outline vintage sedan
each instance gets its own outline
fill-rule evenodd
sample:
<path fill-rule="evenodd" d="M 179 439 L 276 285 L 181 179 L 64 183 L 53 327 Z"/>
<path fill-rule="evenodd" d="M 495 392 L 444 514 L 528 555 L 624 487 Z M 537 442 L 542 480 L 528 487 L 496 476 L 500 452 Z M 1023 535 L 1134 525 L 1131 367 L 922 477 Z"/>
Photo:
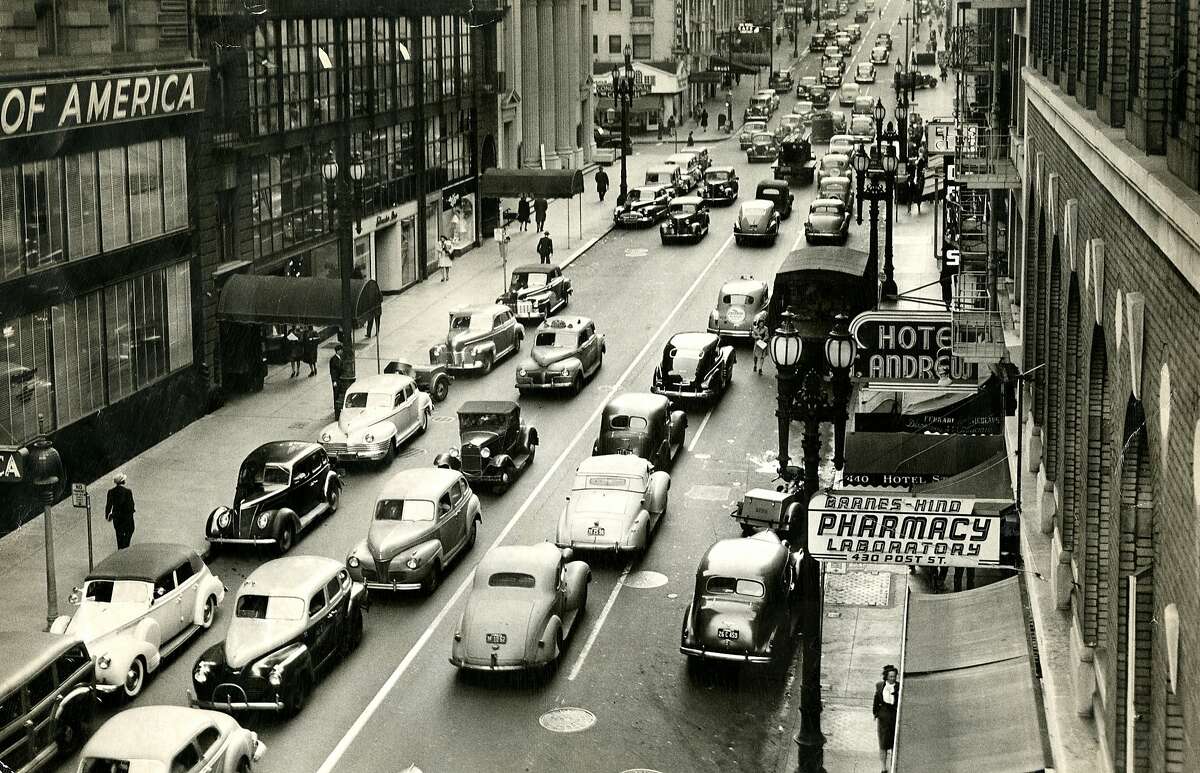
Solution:
<path fill-rule="evenodd" d="M 754 199 L 741 204 L 734 226 L 735 243 L 740 246 L 752 242 L 765 242 L 773 245 L 778 237 L 781 217 L 772 201 Z"/>
<path fill-rule="evenodd" d="M 787 181 L 781 180 L 767 179 L 759 182 L 756 188 L 756 199 L 769 201 L 773 203 L 781 218 L 786 219 L 790 217 L 794 196 L 790 191 Z"/>
<path fill-rule="evenodd" d="M 824 83 L 819 83 L 809 88 L 808 101 L 812 102 L 815 110 L 823 110 L 828 109 L 830 102 L 830 92 Z"/>
<path fill-rule="evenodd" d="M 773 531 L 762 531 L 753 536 L 720 540 L 707 550 L 697 569 L 693 597 L 682 622 L 680 651 L 689 657 L 689 665 L 708 659 L 751 664 L 767 664 L 790 653 L 800 613 L 800 594 L 797 585 L 798 557 Z"/>
<path fill-rule="evenodd" d="M 844 64 L 843 53 L 840 47 L 835 43 L 828 43 L 823 51 L 822 62 L 822 67 L 829 66 L 837 66 L 840 70 L 844 71 Z"/>
<path fill-rule="evenodd" d="M 599 435 L 593 446 L 593 455 L 620 454 L 632 454 L 647 460 L 657 469 L 668 469 L 684 445 L 688 417 L 684 411 L 671 409 L 669 400 L 661 395 L 638 393 L 625 393 L 611 399 L 603 408 Z"/>
<path fill-rule="evenodd" d="M 862 22 L 855 21 L 857 22 L 847 25 L 845 32 L 850 36 L 851 42 L 856 43 L 860 41 L 862 37 Z"/>
<path fill-rule="evenodd" d="M 440 364 L 451 370 L 487 373 L 503 358 L 519 351 L 524 337 L 524 328 L 517 320 L 512 310 L 503 304 L 488 305 L 462 308 L 450 311 L 448 329 L 445 342 L 437 344 L 429 349 L 430 364 Z"/>
<path fill-rule="evenodd" d="M 873 47 L 870 53 L 870 63 L 877 66 L 887 66 L 890 62 L 890 50 L 884 46 L 878 46 Z"/>
<path fill-rule="evenodd" d="M 817 180 L 818 186 L 824 177 L 833 176 L 848 176 L 850 173 L 850 158 L 848 154 L 834 153 L 830 152 L 823 155 L 818 165 L 817 172 Z"/>
<path fill-rule="evenodd" d="M 817 85 L 819 81 L 816 76 L 803 76 L 797 81 L 796 92 L 797 101 L 807 101 L 809 90 L 812 86 Z M 799 112 L 797 109 L 793 112 Z"/>
<path fill-rule="evenodd" d="M 747 151 L 747 162 L 774 161 L 778 154 L 779 147 L 773 132 L 769 131 L 764 131 L 755 134 Z"/>
<path fill-rule="evenodd" d="M 876 125 L 872 117 L 868 115 L 856 114 L 851 116 L 849 129 L 851 134 L 857 143 L 866 144 L 873 144 L 875 140 L 876 129 Z"/>
<path fill-rule="evenodd" d="M 847 134 L 837 134 L 830 138 L 828 146 L 828 152 L 849 155 L 855 151 L 857 143 L 853 135 Z"/>
<path fill-rule="evenodd" d="M 643 552 L 647 549 L 650 536 L 656 529 L 666 511 L 671 476 L 665 471 L 655 471 L 649 462 L 637 456 L 615 454 L 589 457 L 578 466 L 570 494 L 558 523 L 555 541 L 558 547 L 616 552 Z"/>
<path fill-rule="evenodd" d="M 397 359 L 389 362 L 383 369 L 383 373 L 395 373 L 412 378 L 418 389 L 428 394 L 434 403 L 443 402 L 455 377 L 447 373 L 444 365 L 416 365 L 404 359 Z"/>
<path fill-rule="evenodd" d="M 757 120 L 761 121 L 765 124 L 769 119 L 771 115 L 771 109 L 769 100 L 757 97 L 752 97 L 743 114 L 743 121 L 748 122 L 753 120 Z"/>
<path fill-rule="evenodd" d="M 831 91 L 835 91 L 841 87 L 843 80 L 843 75 L 841 67 L 829 65 L 822 67 L 821 74 L 821 79 L 823 84 Z"/>
<path fill-rule="evenodd" d="M 708 234 L 710 221 L 709 213 L 705 200 L 698 196 L 678 197 L 670 203 L 666 219 L 659 226 L 661 244 L 683 243 L 696 244 Z"/>
<path fill-rule="evenodd" d="M 247 545 L 273 547 L 280 555 L 291 549 L 297 536 L 325 516 L 337 512 L 342 482 L 323 447 L 317 444 L 299 441 L 273 441 L 259 447 L 247 456 L 240 466 L 232 507 L 220 506 L 211 511 L 206 522 L 206 539 L 213 549 L 226 545 Z"/>
<path fill-rule="evenodd" d="M 519 474 L 532 464 L 538 443 L 538 434 L 535 428 L 527 426 L 521 419 L 519 406 L 515 402 L 501 401 L 471 401 L 462 404 L 458 410 L 461 445 L 435 457 L 435 466 L 462 472 L 472 484 L 480 483 L 490 485 L 499 493 L 507 489 Z"/>
<path fill-rule="evenodd" d="M 426 431 L 433 408 L 431 398 L 419 390 L 411 378 L 397 374 L 377 374 L 363 377 L 355 381 L 347 391 L 338 420 L 326 426 L 319 435 L 320 441 L 328 456 L 339 461 L 391 460 L 405 441 Z"/>
<path fill-rule="evenodd" d="M 357 647 L 363 634 L 363 614 L 366 603 L 366 587 L 352 580 L 344 564 L 334 559 L 317 556 L 290 556 L 267 562 L 251 572 L 238 589 L 232 618 L 223 640 L 206 650 L 197 660 L 192 671 L 188 701 L 191 706 L 232 712 L 256 710 L 280 712 L 291 717 L 301 712 L 318 678 Z"/>
<path fill-rule="evenodd" d="M 768 81 L 768 86 L 778 94 L 786 93 L 790 91 L 794 84 L 794 80 L 789 69 L 782 71 L 775 71 L 770 74 Z"/>
<path fill-rule="evenodd" d="M 668 156 L 664 163 L 680 168 L 684 182 L 682 189 L 678 191 L 681 195 L 692 190 L 702 183 L 704 166 L 698 153 L 682 151 Z"/>
<path fill-rule="evenodd" d="M 21 771 L 25 773 L 48 769 L 73 754 L 85 740 L 96 710 L 95 665 L 84 643 L 76 637 L 37 631 L 0 631 L 0 771 Z"/>
<path fill-rule="evenodd" d="M 805 98 L 796 102 L 793 107 L 791 114 L 801 116 L 801 128 L 809 128 L 812 116 L 815 110 L 813 103 Z"/>
<path fill-rule="evenodd" d="M 851 111 L 851 116 L 860 115 L 873 117 L 873 112 L 877 99 L 866 94 L 861 94 L 855 98 Z"/>
<path fill-rule="evenodd" d="M 614 224 L 621 227 L 648 226 L 660 220 L 665 214 L 670 201 L 674 196 L 673 188 L 668 185 L 634 187 L 629 190 L 626 201 L 614 209 Z"/>
<path fill-rule="evenodd" d="M 801 131 L 804 125 L 804 115 L 796 113 L 791 113 L 781 117 L 774 131 L 777 141 L 781 141 L 786 137 L 794 132 Z"/>
<path fill-rule="evenodd" d="M 840 199 L 848 210 L 852 210 L 854 206 L 854 187 L 849 177 L 831 175 L 823 178 L 817 192 L 816 199 Z"/>
<path fill-rule="evenodd" d="M 878 46 L 884 46 L 890 53 L 893 43 L 891 34 L 886 32 L 882 32 L 876 34 L 875 45 Z"/>
<path fill-rule="evenodd" d="M 170 705 L 133 707 L 114 715 L 101 726 L 84 747 L 77 773 L 251 773 L 267 749 L 254 732 L 243 728 L 233 717 L 220 712 Z"/>
<path fill-rule="evenodd" d="M 517 366 L 514 385 L 522 395 L 530 391 L 551 390 L 568 390 L 574 395 L 582 391 L 585 381 L 593 377 L 601 368 L 606 347 L 604 337 L 596 332 L 594 322 L 587 317 L 547 319 L 536 331 L 530 353 Z"/>
<path fill-rule="evenodd" d="M 752 99 L 763 99 L 768 100 L 770 108 L 772 112 L 778 109 L 780 102 L 778 94 L 772 89 L 769 88 L 756 91 Z"/>
<path fill-rule="evenodd" d="M 812 36 L 809 46 L 809 52 L 816 53 L 824 50 L 826 43 L 826 36 L 823 31 L 819 31 Z"/>
<path fill-rule="evenodd" d="M 741 150 L 746 150 L 751 146 L 753 136 L 758 133 L 767 131 L 767 122 L 764 120 L 751 120 L 745 122 L 739 131 L 738 136 L 739 146 Z"/>
<path fill-rule="evenodd" d="M 508 291 L 496 299 L 497 304 L 506 305 L 520 322 L 539 322 L 565 308 L 573 291 L 571 281 L 563 275 L 561 267 L 555 264 L 528 264 L 518 266 L 513 269 Z"/>
<path fill-rule="evenodd" d="M 843 83 L 838 91 L 838 104 L 842 107 L 850 107 L 854 105 L 855 100 L 860 94 L 860 86 L 856 83 Z"/>
<path fill-rule="evenodd" d="M 722 343 L 719 335 L 706 332 L 684 332 L 673 335 L 664 347 L 660 361 L 653 374 L 651 392 L 679 400 L 698 400 L 714 402 L 724 395 L 732 381 L 736 355 L 733 346 Z"/>
<path fill-rule="evenodd" d="M 712 166 L 705 172 L 705 184 L 703 190 L 703 199 L 710 204 L 731 204 L 739 196 L 739 181 L 736 169 L 731 166 Z"/>
<path fill-rule="evenodd" d="M 115 552 L 97 564 L 87 576 L 82 587 L 71 594 L 71 602 L 78 605 L 74 615 L 55 618 L 49 632 L 71 636 L 85 643 L 96 667 L 96 689 L 102 694 L 132 699 L 142 691 L 148 675 L 158 670 L 160 663 L 202 631 L 211 626 L 226 589 L 194 550 L 180 545 L 160 543 L 140 543 Z"/>
<path fill-rule="evenodd" d="M 439 468 L 415 468 L 398 472 L 386 482 L 376 498 L 373 515 L 366 538 L 355 545 L 347 555 L 346 566 L 352 580 L 374 591 L 421 591 L 428 594 L 437 589 L 443 574 L 452 561 L 469 551 L 474 546 L 481 521 L 480 501 L 461 472 Z"/>
<path fill-rule="evenodd" d="M 875 63 L 869 62 L 861 62 L 856 65 L 854 78 L 856 83 L 861 84 L 872 84 L 876 83 L 877 77 Z"/>
<path fill-rule="evenodd" d="M 453 636 L 450 663 L 459 669 L 479 671 L 511 671 L 552 668 L 560 659 L 581 615 L 585 612 L 591 573 L 587 562 L 571 560 L 572 551 L 560 549 L 548 542 L 530 546 L 499 546 L 490 550 L 477 566 L 464 610 Z"/>
<path fill-rule="evenodd" d="M 770 294 L 768 284 L 751 276 L 743 275 L 740 279 L 725 282 L 719 290 L 716 306 L 710 313 L 706 331 L 719 335 L 723 339 L 750 339 L 754 319 L 767 308 Z"/>
<path fill-rule="evenodd" d="M 816 199 L 811 203 L 808 217 L 805 224 L 805 239 L 808 244 L 825 243 L 844 243 L 848 237 L 849 222 L 851 218 L 850 211 L 841 199 Z"/>

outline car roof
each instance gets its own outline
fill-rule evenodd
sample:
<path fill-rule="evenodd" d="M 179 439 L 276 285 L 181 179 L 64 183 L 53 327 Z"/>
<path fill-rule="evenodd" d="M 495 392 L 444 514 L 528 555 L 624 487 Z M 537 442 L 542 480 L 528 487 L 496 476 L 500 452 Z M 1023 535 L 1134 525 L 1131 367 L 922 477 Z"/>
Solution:
<path fill-rule="evenodd" d="M 553 272 L 559 268 L 556 264 L 524 264 L 516 266 L 512 269 L 512 273 L 543 273 L 548 274 Z"/>
<path fill-rule="evenodd" d="M 419 467 L 400 471 L 391 476 L 384 484 L 377 495 L 376 499 L 416 499 L 435 501 L 455 482 L 461 479 L 461 474 L 451 469 L 432 467 Z"/>
<path fill-rule="evenodd" d="M 233 718 L 217 712 L 172 705 L 140 706 L 126 709 L 109 718 L 91 737 L 85 745 L 82 756 L 103 759 L 145 759 L 169 763 L 179 750 L 206 727 L 215 726 L 225 734 L 235 722 Z M 153 728 L 153 732 L 146 732 L 146 728 Z"/>
<path fill-rule="evenodd" d="M 678 161 L 689 161 L 695 158 L 699 154 L 699 150 L 693 150 L 691 151 L 682 151 L 674 153 L 667 157 L 666 162 L 669 164 Z"/>
<path fill-rule="evenodd" d="M 500 304 L 482 304 L 478 305 L 472 305 L 453 308 L 448 313 L 453 316 L 458 316 L 488 313 L 493 314 L 510 310 L 507 306 Z"/>
<path fill-rule="evenodd" d="M 87 580 L 107 579 L 112 580 L 140 580 L 152 582 L 184 562 L 189 561 L 194 565 L 201 562 L 195 551 L 190 548 L 179 544 L 152 543 L 138 543 L 114 552 L 97 564 L 87 576 Z"/>
<path fill-rule="evenodd" d="M 778 569 L 787 552 L 776 534 L 768 529 L 750 537 L 719 540 L 710 547 L 700 562 L 698 574 L 705 576 L 729 576 L 750 579 L 767 579 Z"/>
<path fill-rule="evenodd" d="M 750 131 L 757 130 L 756 126 L 761 125 L 765 127 L 767 122 L 762 120 L 755 119 L 747 121 L 743 124 L 743 130 Z"/>
<path fill-rule="evenodd" d="M 856 67 L 860 69 L 865 68 L 874 68 L 874 63 L 869 61 L 864 62 L 860 62 L 856 64 Z"/>
<path fill-rule="evenodd" d="M 0 660 L 0 702 L 70 648 L 81 642 L 77 637 L 36 631 L 2 631 L 0 635 L 0 652 L 3 656 Z"/>
<path fill-rule="evenodd" d="M 543 542 L 533 545 L 505 545 L 494 547 L 486 553 L 476 568 L 476 576 L 486 585 L 486 579 L 497 572 L 519 572 L 533 575 L 538 585 L 544 589 L 552 587 L 557 581 L 555 573 L 562 558 L 562 551 L 552 543 Z"/>
<path fill-rule="evenodd" d="M 668 342 L 667 346 L 690 351 L 706 349 L 719 343 L 720 339 L 716 334 L 705 332 L 682 332 L 672 335 Z"/>
<path fill-rule="evenodd" d="M 789 190 L 789 184 L 787 181 L 769 178 L 760 181 L 755 189 L 758 191 L 772 190 L 785 191 Z"/>
<path fill-rule="evenodd" d="M 719 172 L 736 173 L 735 167 L 726 165 L 712 165 L 706 171 L 706 173 Z"/>
<path fill-rule="evenodd" d="M 763 211 L 775 208 L 775 202 L 763 199 L 755 199 L 746 201 L 741 204 L 740 211 L 747 212 L 752 212 Z"/>
<path fill-rule="evenodd" d="M 731 280 L 726 282 L 720 287 L 719 295 L 732 294 L 750 294 L 767 290 L 767 286 L 765 282 L 751 278 L 739 278 L 741 279 Z"/>
<path fill-rule="evenodd" d="M 318 588 L 322 587 L 343 568 L 342 562 L 324 556 L 306 555 L 295 555 L 278 558 L 264 563 L 251 572 L 239 589 L 239 595 L 245 592 L 266 595 L 307 596 Z"/>
<path fill-rule="evenodd" d="M 828 184 L 846 185 L 848 186 L 851 182 L 849 177 L 842 175 L 836 175 L 832 176 L 827 176 L 823 177 L 818 190 Z"/>
<path fill-rule="evenodd" d="M 262 457 L 264 463 L 272 463 L 289 464 L 319 448 L 319 444 L 307 441 L 287 440 L 289 441 L 273 441 L 262 445 L 246 456 L 258 455 Z"/>
<path fill-rule="evenodd" d="M 833 135 L 830 139 L 830 143 L 840 140 L 852 142 L 856 142 L 855 141 L 854 135 L 846 133 L 841 133 Z"/>
<path fill-rule="evenodd" d="M 841 199 L 833 198 L 818 198 L 813 201 L 810 206 L 810 209 L 820 206 L 835 206 L 842 209 L 845 209 L 845 203 Z"/>
<path fill-rule="evenodd" d="M 665 411 L 669 406 L 669 400 L 665 396 L 648 393 L 627 392 L 616 396 L 609 400 L 604 409 L 604 415 L 623 414 L 648 416 L 660 411 Z"/>
<path fill-rule="evenodd" d="M 843 153 L 827 152 L 822 157 L 822 163 L 827 159 L 840 163 L 849 161 L 849 156 Z"/>
<path fill-rule="evenodd" d="M 645 475 L 651 468 L 651 464 L 643 458 L 630 454 L 608 454 L 585 458 L 578 466 L 577 474 L 595 474 L 600 473 L 639 476 Z"/>
<path fill-rule="evenodd" d="M 578 316 L 574 317 L 566 316 L 557 316 L 544 320 L 534 332 L 566 330 L 577 330 L 582 329 L 593 323 L 590 318 Z"/>
<path fill-rule="evenodd" d="M 703 205 L 704 201 L 701 197 L 693 195 L 686 196 L 680 196 L 672 200 L 671 205 L 674 206 L 682 204 Z"/>
<path fill-rule="evenodd" d="M 643 191 L 648 191 L 656 195 L 667 187 L 665 184 L 657 184 L 655 185 L 648 185 L 638 186 L 632 189 L 634 190 Z"/>
<path fill-rule="evenodd" d="M 678 168 L 675 164 L 661 163 L 648 167 L 647 172 L 672 172 Z"/>
<path fill-rule="evenodd" d="M 775 138 L 773 132 L 766 130 L 759 130 L 754 132 L 753 139 L 757 139 L 761 137 L 766 137 L 771 139 Z"/>
<path fill-rule="evenodd" d="M 357 378 L 348 391 L 353 392 L 363 392 L 392 391 L 397 390 L 408 384 L 414 383 L 411 377 L 396 373 L 385 373 L 383 374 L 373 374 Z"/>

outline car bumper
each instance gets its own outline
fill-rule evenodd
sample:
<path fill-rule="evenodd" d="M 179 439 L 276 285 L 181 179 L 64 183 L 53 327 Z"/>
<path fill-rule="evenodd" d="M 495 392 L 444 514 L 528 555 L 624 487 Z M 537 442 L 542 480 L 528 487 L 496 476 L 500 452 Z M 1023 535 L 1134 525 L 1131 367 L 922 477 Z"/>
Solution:
<path fill-rule="evenodd" d="M 764 655 L 744 654 L 708 650 L 701 647 L 680 646 L 680 652 L 688 656 L 720 661 L 755 664 L 767 664 L 772 661 L 772 657 Z"/>
<path fill-rule="evenodd" d="M 399 568 L 393 568 L 389 567 L 385 573 L 381 573 L 373 564 L 365 564 L 361 563 L 357 566 L 348 568 L 352 580 L 361 584 L 369 590 L 388 591 L 394 592 L 419 590 L 428 576 L 432 563 L 424 562 L 411 569 L 404 565 Z M 364 566 L 368 567 L 370 571 L 364 572 Z"/>
<path fill-rule="evenodd" d="M 574 376 L 566 376 L 557 375 L 543 380 L 537 380 L 527 377 L 517 377 L 515 385 L 519 390 L 545 390 L 550 391 L 555 390 L 572 388 Z"/>
<path fill-rule="evenodd" d="M 741 339 L 747 339 L 751 337 L 751 331 L 748 329 L 740 329 L 719 327 L 709 324 L 707 328 L 707 332 L 717 334 L 722 338 Z"/>
<path fill-rule="evenodd" d="M 396 592 L 405 591 L 412 591 L 419 590 L 423 585 L 418 582 L 408 582 L 373 580 L 363 581 L 363 585 L 369 590 L 392 591 Z"/>
<path fill-rule="evenodd" d="M 647 215 L 640 215 L 635 217 L 629 217 L 623 216 L 614 218 L 614 225 L 617 227 L 643 227 L 651 225 L 658 219 L 656 217 Z"/>
<path fill-rule="evenodd" d="M 872 84 L 876 82 L 876 78 L 856 77 L 854 82 L 861 84 Z"/>
<path fill-rule="evenodd" d="M 664 244 L 675 243 L 694 243 L 699 242 L 706 234 L 705 230 L 693 233 L 665 233 L 660 231 L 661 242 Z"/>
<path fill-rule="evenodd" d="M 847 238 L 847 234 L 836 234 L 817 232 L 806 232 L 805 237 L 807 242 L 812 243 L 835 243 L 843 241 Z"/>
<path fill-rule="evenodd" d="M 735 237 L 739 237 L 746 240 L 773 241 L 778 237 L 777 232 L 743 231 L 734 230 Z"/>
<path fill-rule="evenodd" d="M 229 712 L 238 711 L 280 711 L 284 710 L 284 704 L 281 700 L 269 701 L 220 701 L 200 699 L 192 690 L 187 690 L 188 706 L 195 708 Z"/>
<path fill-rule="evenodd" d="M 679 400 L 700 399 L 700 400 L 712 398 L 718 394 L 717 390 L 711 388 L 707 388 L 695 390 L 691 389 L 666 389 L 658 385 L 653 385 L 651 389 L 652 393 Z"/>
<path fill-rule="evenodd" d="M 260 545 L 274 545 L 278 542 L 274 537 L 254 538 L 240 538 L 213 536 L 206 536 L 206 540 L 210 543 L 259 546 Z"/>
<path fill-rule="evenodd" d="M 388 454 L 391 438 L 371 443 L 348 444 L 344 443 L 321 443 L 328 455 L 340 461 L 351 461 L 366 460 L 377 461 L 383 459 Z"/>
<path fill-rule="evenodd" d="M 577 551 L 618 554 L 639 552 L 645 549 L 645 545 L 632 544 L 616 541 L 590 542 L 574 540 L 561 540 L 555 539 L 555 545 L 560 548 L 570 548 Z"/>
<path fill-rule="evenodd" d="M 521 671 L 544 666 L 545 663 L 535 661 L 523 660 L 516 662 L 483 661 L 471 658 L 459 658 L 451 656 L 448 661 L 456 667 L 461 669 L 488 672 L 510 672 Z"/>
<path fill-rule="evenodd" d="M 490 468 L 481 472 L 473 473 L 465 470 L 461 470 L 463 476 L 467 478 L 468 482 L 493 483 L 502 483 L 502 476 L 500 471 L 493 468 Z"/>

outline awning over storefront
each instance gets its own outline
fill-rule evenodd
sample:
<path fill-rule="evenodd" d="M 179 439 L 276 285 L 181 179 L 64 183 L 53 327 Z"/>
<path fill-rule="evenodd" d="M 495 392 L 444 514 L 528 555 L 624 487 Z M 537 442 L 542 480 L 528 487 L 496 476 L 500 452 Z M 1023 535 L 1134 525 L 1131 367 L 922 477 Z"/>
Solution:
<path fill-rule="evenodd" d="M 307 324 L 316 326 L 337 325 L 342 322 L 341 291 L 340 279 L 238 274 L 230 277 L 221 290 L 218 305 L 218 316 L 222 321 L 257 324 Z M 355 300 L 354 318 L 356 322 L 365 321 L 381 304 L 383 298 L 375 280 L 352 279 L 351 284 L 352 296 Z"/>
<path fill-rule="evenodd" d="M 524 195 L 545 198 L 569 198 L 584 191 L 583 173 L 577 169 L 506 169 L 492 168 L 485 171 L 480 178 L 480 197 L 505 198 Z"/>
<path fill-rule="evenodd" d="M 1007 452 L 1003 436 L 975 436 L 856 431 L 846 435 L 843 485 L 851 486 L 908 488 L 949 478 Z"/>
<path fill-rule="evenodd" d="M 908 597 L 903 644 L 901 686 L 892 771 L 898 773 L 963 770 L 977 770 L 992 773 L 1021 773 L 1044 770 L 1047 760 L 1041 702 L 1035 684 L 1018 579 L 1014 577 L 981 588 L 944 595 L 912 594 Z"/>
<path fill-rule="evenodd" d="M 713 55 L 709 57 L 710 66 L 718 70 L 752 75 L 756 73 L 758 68 L 751 66 L 719 56 Z"/>
<path fill-rule="evenodd" d="M 689 76 L 689 82 L 693 84 L 717 84 L 722 83 L 727 73 L 714 70 L 706 70 L 692 73 Z"/>
<path fill-rule="evenodd" d="M 919 495 L 973 498 L 981 500 L 997 500 L 1012 505 L 1014 494 L 1006 449 L 970 468 L 937 481 L 912 486 L 911 493 Z"/>
<path fill-rule="evenodd" d="M 901 411 L 893 401 L 890 405 L 881 405 L 883 411 L 855 414 L 855 430 L 875 432 L 936 432 L 967 435 L 994 435 L 1002 432 L 1004 417 L 1002 385 L 998 377 L 992 376 L 973 393 L 954 392 L 938 394 L 920 399 L 911 393 L 905 393 Z"/>

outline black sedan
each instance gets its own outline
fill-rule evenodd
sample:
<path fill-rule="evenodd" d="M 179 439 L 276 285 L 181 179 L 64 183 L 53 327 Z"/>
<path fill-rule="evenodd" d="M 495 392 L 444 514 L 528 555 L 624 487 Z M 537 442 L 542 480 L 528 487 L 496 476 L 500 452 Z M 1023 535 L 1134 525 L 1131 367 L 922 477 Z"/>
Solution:
<path fill-rule="evenodd" d="M 687 332 L 674 334 L 665 345 L 660 363 L 655 367 L 651 391 L 671 399 L 716 401 L 726 392 L 733 379 L 733 368 L 736 362 L 735 349 L 729 345 L 722 345 L 719 335 L 707 332 Z"/>
<path fill-rule="evenodd" d="M 672 196 L 671 186 L 667 185 L 634 187 L 629 192 L 626 201 L 614 209 L 614 224 L 621 227 L 649 226 L 661 219 L 665 214 Z"/>
<path fill-rule="evenodd" d="M 818 199 L 812 202 L 805 226 L 805 239 L 810 244 L 825 242 L 845 243 L 848 236 L 850 213 L 844 202 L 839 199 Z"/>
<path fill-rule="evenodd" d="M 739 195 L 739 183 L 737 173 L 733 166 L 713 166 L 708 169 L 705 174 L 703 190 L 703 199 L 710 204 L 721 204 L 730 205 Z"/>
<path fill-rule="evenodd" d="M 710 219 L 708 209 L 703 199 L 697 196 L 676 197 L 669 206 L 667 216 L 660 226 L 660 237 L 663 245 L 680 242 L 694 244 L 702 240 L 709 231 Z"/>
<path fill-rule="evenodd" d="M 460 471 L 473 486 L 480 484 L 490 485 L 499 493 L 506 491 L 518 475 L 532 464 L 539 441 L 537 430 L 522 421 L 517 403 L 506 401 L 471 401 L 461 404 L 458 413 L 461 445 L 435 458 L 435 466 Z"/>

